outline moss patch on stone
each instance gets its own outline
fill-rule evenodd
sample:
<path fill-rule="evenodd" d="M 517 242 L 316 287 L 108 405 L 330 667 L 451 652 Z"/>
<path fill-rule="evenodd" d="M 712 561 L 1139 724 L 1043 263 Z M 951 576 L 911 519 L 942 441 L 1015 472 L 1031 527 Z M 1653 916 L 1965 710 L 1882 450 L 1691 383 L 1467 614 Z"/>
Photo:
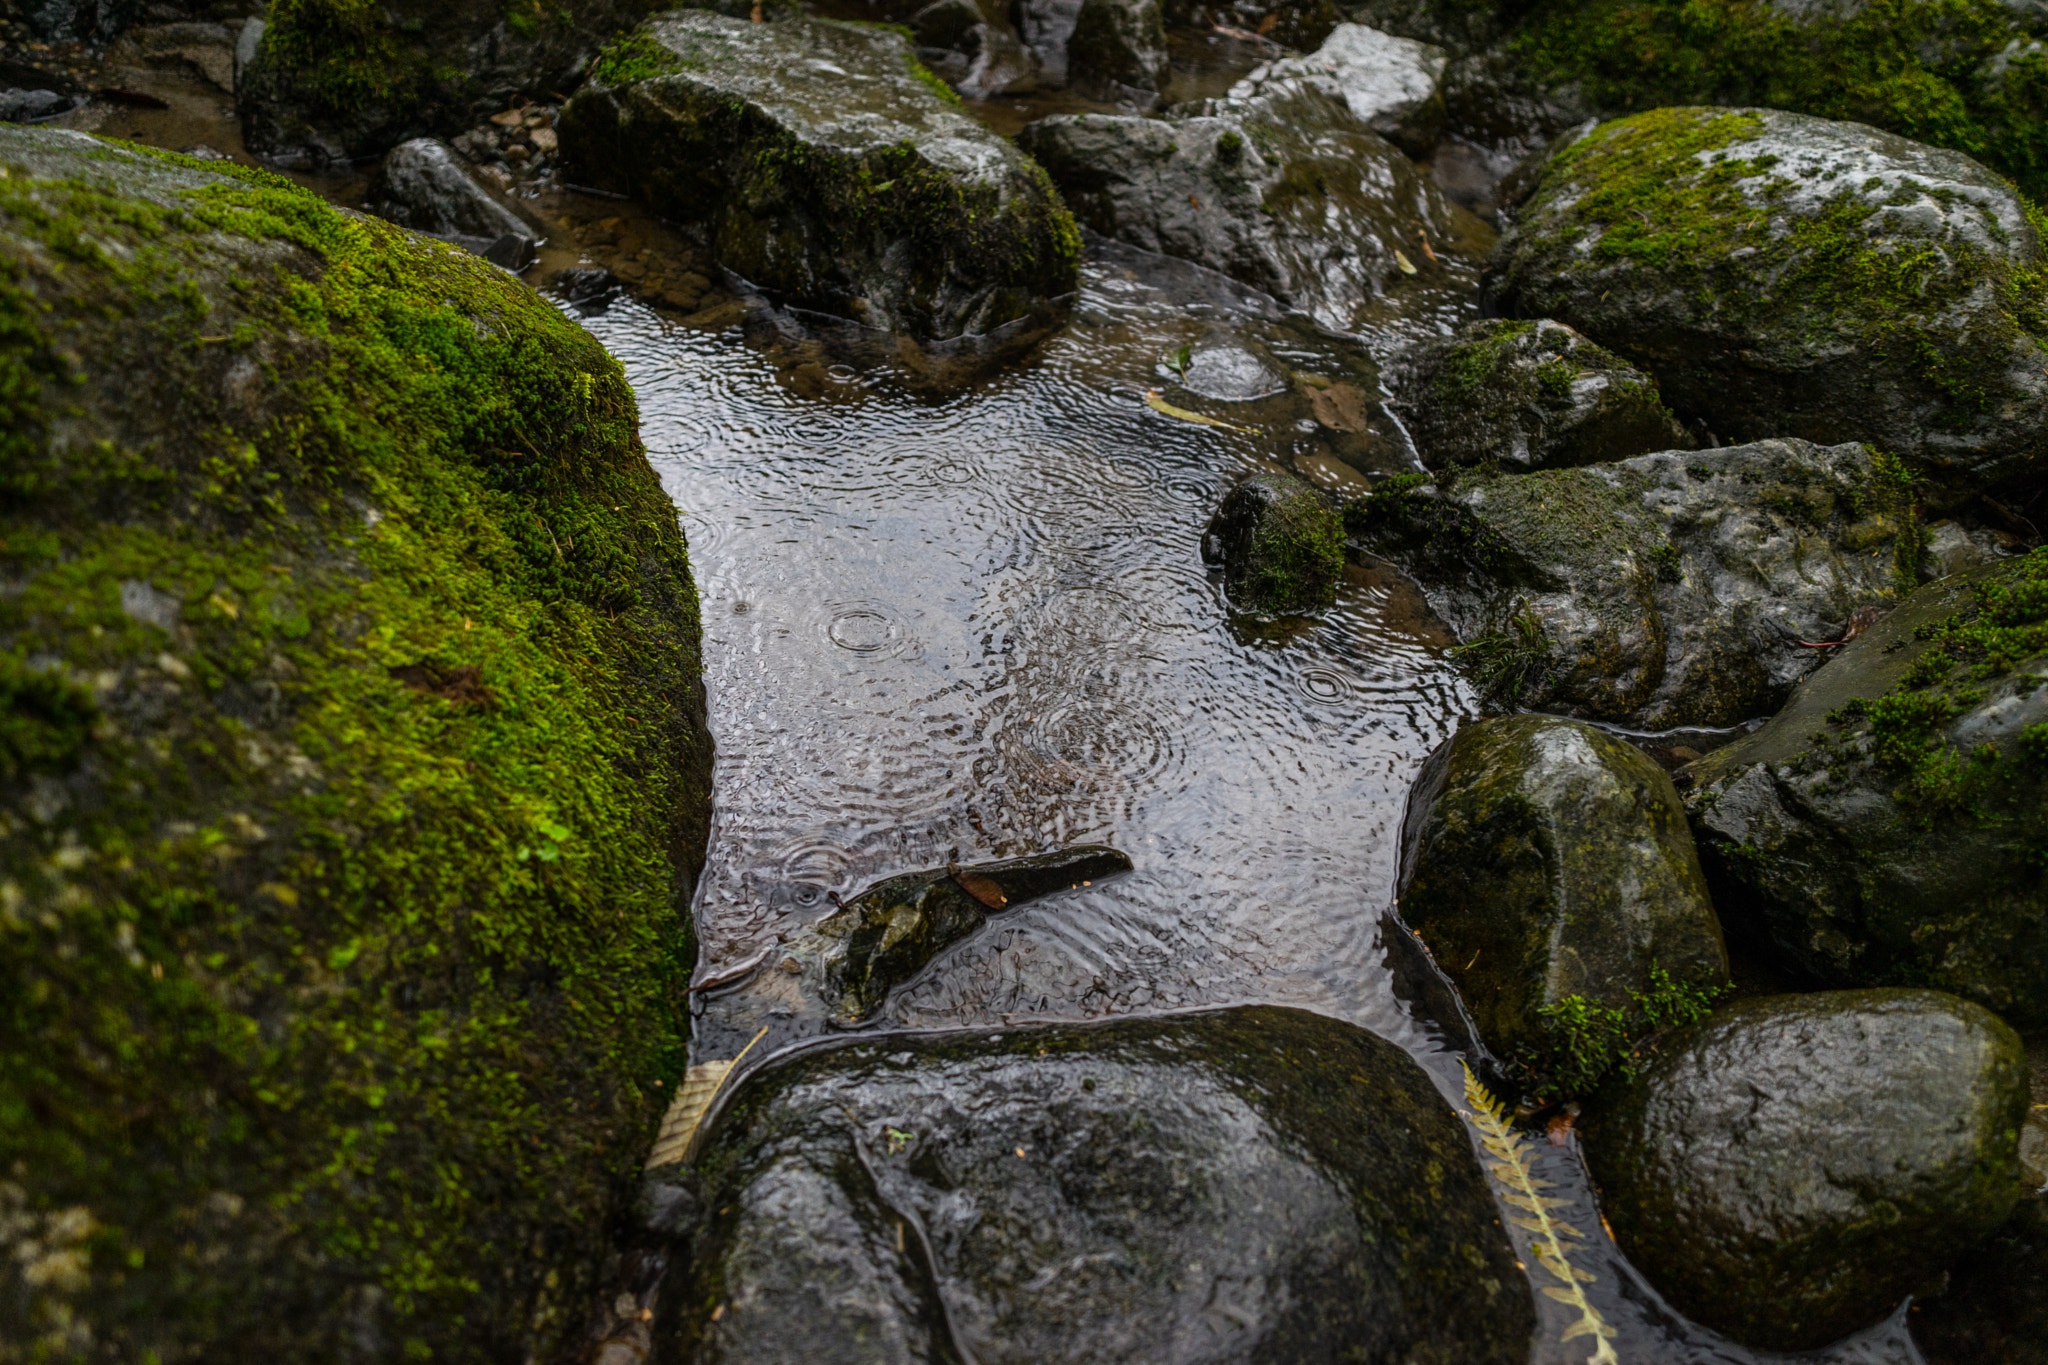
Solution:
<path fill-rule="evenodd" d="M 676 515 L 640 450 L 632 392 L 597 342 L 509 276 L 459 251 L 335 209 L 268 174 L 58 135 L 0 129 L 0 397 L 13 417 L 0 456 L 0 763 L 0 1101 L 1 1199 L 0 1320 L 33 1358 L 251 1359 L 375 1353 L 446 1361 L 549 1354 L 577 1327 L 606 1234 L 685 1054 L 689 892 L 701 859 L 709 796 L 696 599 Z M 72 1229 L 66 1273 L 35 1277 L 14 1239 Z"/>

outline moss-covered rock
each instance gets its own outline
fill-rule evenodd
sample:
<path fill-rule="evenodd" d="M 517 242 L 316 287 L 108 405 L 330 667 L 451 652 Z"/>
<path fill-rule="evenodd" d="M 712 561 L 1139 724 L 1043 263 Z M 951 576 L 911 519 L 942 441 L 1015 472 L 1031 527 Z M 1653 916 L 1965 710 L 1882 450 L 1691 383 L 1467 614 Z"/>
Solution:
<path fill-rule="evenodd" d="M 1560 319 L 1651 372 L 1671 407 L 1738 441 L 1791 436 L 1823 443 L 1867 441 L 1926 475 L 1935 504 L 1953 504 L 1995 485 L 2032 488 L 2048 477 L 2048 288 L 2041 217 L 2005 180 L 1966 157 L 1860 126 L 1768 110 L 1674 108 L 1602 125 L 1555 156 L 1489 265 L 1489 294 L 1505 314 Z"/>
<path fill-rule="evenodd" d="M 1464 1126 L 1419 1066 L 1392 1044 L 1349 1024 L 1285 1008 L 1246 1008 L 1195 1015 L 952 1035 L 913 1034 L 806 1051 L 755 1075 L 731 1096 L 697 1165 L 703 1223 L 661 1304 L 665 1359 L 775 1361 L 1271 1361 L 1345 1360 L 1518 1365 L 1527 1357 L 1536 1314 Z"/>
<path fill-rule="evenodd" d="M 1459 210 L 1405 156 L 1357 117 L 1338 96 L 1294 79 L 1272 83 L 1251 98 L 1212 100 L 1180 108 L 1173 119 L 1088 114 L 1048 116 L 1022 129 L 1018 143 L 1043 164 L 1081 222 L 1106 236 L 1199 264 L 1251 285 L 1329 328 L 1353 332 L 1367 325 L 1373 304 L 1413 270 L 1441 282 L 1460 264 L 1449 249 L 1424 256 L 1418 229 L 1440 245 L 1465 236 Z"/>
<path fill-rule="evenodd" d="M 572 90 L 603 45 L 662 5 L 661 0 L 573 0 L 545 5 L 538 0 L 387 0 L 278 0 L 269 6 L 259 46 L 237 85 L 237 109 L 248 148 L 291 166 L 316 166 L 367 159 L 413 137 L 455 135 L 520 95 L 558 98 Z"/>
<path fill-rule="evenodd" d="M 1079 234 L 1043 170 L 959 109 L 951 92 L 918 62 L 902 32 L 877 26 L 803 19 L 758 25 L 701 11 L 676 11 L 653 20 L 602 58 L 557 123 L 564 155 L 591 184 L 634 194 L 663 216 L 704 227 L 720 263 L 792 304 L 935 342 L 992 334 L 1034 337 L 1059 322 L 1078 281 Z"/>
<path fill-rule="evenodd" d="M 1620 460 L 1648 452 L 1691 449 L 1697 442 L 1661 403 L 1654 381 L 1624 360 L 1558 322 L 1491 319 L 1470 323 L 1448 338 L 1423 344 L 1403 359 L 1393 377 L 1394 392 L 1419 458 L 1428 469 L 1495 465 L 1512 470 L 1572 466 Z"/>
<path fill-rule="evenodd" d="M 1629 1258 L 1681 1312 L 1748 1345 L 1775 1350 L 1814 1349 L 1876 1321 L 2006 1219 L 2018 1197 L 2017 1130 L 2027 1102 L 2026 1062 L 2017 1035 L 1987 1011 L 1933 990 L 1870 990 L 1748 999 L 1668 1040 L 1638 1083 L 1590 1108 L 1581 1122 L 1586 1154 L 1602 1190 L 1602 1211 Z"/>
<path fill-rule="evenodd" d="M 639 447 L 632 391 L 600 345 L 508 275 L 456 249 L 332 207 L 277 177 L 53 132 L 0 128 L 0 1007 L 0 1337 L 28 1360 L 543 1359 L 580 1323 L 607 1233 L 684 1058 L 689 896 L 703 853 L 710 792 L 696 599 L 676 515 Z"/>
<path fill-rule="evenodd" d="M 1541 1086 L 1574 1094 L 1591 1087 L 1622 1055 L 1628 1037 L 1689 1018 L 1668 1017 L 1726 986 L 1729 962 L 1672 779 L 1641 750 L 1591 726 L 1550 716 L 1525 715 L 1467 724 L 1430 756 L 1410 793 L 1403 842 L 1399 913 L 1455 983 L 1484 1041 Z"/>
<path fill-rule="evenodd" d="M 1344 527 L 1340 513 L 1328 497 L 1309 484 L 1288 474 L 1268 473 L 1253 476 L 1233 489 L 1222 502 L 1204 539 L 1205 554 L 1222 562 L 1227 590 L 1234 605 L 1248 612 L 1276 615 L 1316 612 L 1334 604 L 1336 583 L 1343 570 Z"/>
<path fill-rule="evenodd" d="M 1766 441 L 1747 446 L 1648 455 L 1617 463 L 1514 474 L 1479 469 L 1397 477 L 1345 507 L 1346 529 L 1417 576 L 1431 605 L 1466 642 L 1455 655 L 1496 704 L 1538 707 L 1650 728 L 1729 725 L 1772 712 L 1824 655 L 1808 645 L 1837 640 L 1859 610 L 1888 604 L 1917 582 L 1920 543 L 1910 481 L 1899 467 L 1854 444 L 1822 449 L 1800 441 Z"/>
<path fill-rule="evenodd" d="M 1701 854 L 1732 933 L 1741 926 L 1805 970 L 1835 984 L 1933 985 L 1988 1006 L 2024 1029 L 2048 1027 L 2048 678 L 2048 550 L 1983 568 L 1922 588 L 1803 684 L 1779 715 L 1760 732 L 1690 765 L 1695 784 L 1686 795 Z"/>

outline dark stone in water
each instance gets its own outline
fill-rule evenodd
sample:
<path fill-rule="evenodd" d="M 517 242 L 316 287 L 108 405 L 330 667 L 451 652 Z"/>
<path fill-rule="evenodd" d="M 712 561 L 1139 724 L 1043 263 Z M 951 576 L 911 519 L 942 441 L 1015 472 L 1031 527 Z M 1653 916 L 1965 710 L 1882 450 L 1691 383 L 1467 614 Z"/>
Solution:
<path fill-rule="evenodd" d="M 1653 990 L 1652 967 L 1689 986 L 1720 986 L 1728 981 L 1728 959 L 1677 792 L 1669 776 L 1639 749 L 1590 725 L 1554 717 L 1526 715 L 1467 724 L 1431 756 L 1416 779 L 1406 822 L 1400 912 L 1455 982 L 1484 1039 L 1504 1056 L 1538 1068 L 1565 1041 L 1543 1011 L 1573 996 L 1641 1018 L 1640 998 Z"/>
<path fill-rule="evenodd" d="M 1343 526 L 1340 514 L 1329 499 L 1307 483 L 1288 474 L 1270 473 L 1255 475 L 1232 490 L 1223 501 L 1205 537 L 1205 549 L 1223 562 L 1226 585 L 1234 605 L 1244 610 L 1275 615 L 1308 613 L 1328 608 L 1334 602 L 1336 581 L 1343 571 Z"/>
<path fill-rule="evenodd" d="M 539 234 L 474 177 L 465 163 L 446 143 L 422 137 L 400 145 L 385 158 L 366 203 L 372 212 L 402 226 L 452 241 L 515 273 L 532 264 Z"/>
<path fill-rule="evenodd" d="M 1746 999 L 1668 1040 L 1637 1085 L 1590 1108 L 1580 1124 L 1606 1216 L 1629 1259 L 1684 1313 L 1753 1347 L 1785 1351 L 1816 1348 L 1876 1321 L 2006 1219 L 2019 1193 L 2018 1132 L 2028 1099 L 2026 1061 L 2016 1034 L 1988 1011 L 1938 991 L 1881 989 Z"/>
<path fill-rule="evenodd" d="M 894 1036 L 806 1052 L 750 1079 L 728 1101 L 697 1167 L 704 1219 L 662 1302 L 666 1359 L 722 1362 L 979 1361 L 985 1365 L 1053 1361 L 1387 1361 L 1522 1365 L 1535 1324 L 1532 1301 L 1463 1125 L 1413 1059 L 1368 1031 L 1300 1011 L 1262 1006 L 1180 1017 L 967 1034 Z"/>

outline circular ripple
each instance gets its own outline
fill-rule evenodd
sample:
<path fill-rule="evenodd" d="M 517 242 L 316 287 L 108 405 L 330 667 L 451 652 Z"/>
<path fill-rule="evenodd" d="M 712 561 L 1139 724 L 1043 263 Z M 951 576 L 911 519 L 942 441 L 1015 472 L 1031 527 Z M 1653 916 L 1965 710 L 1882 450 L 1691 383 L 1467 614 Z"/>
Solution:
<path fill-rule="evenodd" d="M 826 635 L 835 646 L 867 658 L 889 658 L 902 653 L 910 644 L 910 636 L 898 613 L 886 604 L 870 601 L 828 604 L 830 615 L 825 628 Z"/>
<path fill-rule="evenodd" d="M 938 482 L 957 485 L 969 483 L 976 478 L 978 472 L 974 466 L 957 460 L 946 460 L 934 465 L 930 472 L 932 478 Z"/>
<path fill-rule="evenodd" d="M 1348 677 L 1335 669 L 1312 667 L 1297 672 L 1294 680 L 1297 690 L 1310 701 L 1322 705 L 1339 705 L 1348 701 L 1356 694 L 1356 684 Z"/>
<path fill-rule="evenodd" d="M 1152 792 L 1177 784 L 1170 779 L 1185 760 L 1178 735 L 1165 720 L 1123 697 L 1082 695 L 1063 700 L 1003 731 L 1001 768 L 1017 791 L 1046 795 L 1088 798 Z"/>
<path fill-rule="evenodd" d="M 701 451 L 710 441 L 709 429 L 701 423 L 681 418 L 669 418 L 658 423 L 647 423 L 643 428 L 643 438 L 650 458 L 657 459 L 685 456 Z"/>
<path fill-rule="evenodd" d="M 1193 504 L 1205 504 L 1212 499 L 1212 490 L 1209 485 L 1197 480 L 1180 479 L 1169 481 L 1166 486 L 1169 495 L 1178 501 Z"/>

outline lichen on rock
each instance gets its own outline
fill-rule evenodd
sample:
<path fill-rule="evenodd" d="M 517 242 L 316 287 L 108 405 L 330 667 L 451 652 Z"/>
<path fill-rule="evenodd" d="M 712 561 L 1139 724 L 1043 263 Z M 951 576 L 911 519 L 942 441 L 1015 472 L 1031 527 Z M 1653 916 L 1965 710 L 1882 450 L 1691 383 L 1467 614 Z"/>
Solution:
<path fill-rule="evenodd" d="M 691 942 L 686 905 L 703 853 L 710 793 L 696 598 L 675 510 L 640 450 L 633 397 L 616 362 L 589 336 L 506 274 L 451 247 L 330 206 L 275 176 L 51 131 L 0 129 L 0 1014 L 0 1196 L 11 1237 L 74 1229 L 65 1274 L 33 1276 L 12 1244 L 0 1256 L 0 1337 L 63 1358 L 192 1360 L 424 1355 L 460 1360 L 550 1355 L 573 1329 L 670 1079 L 683 1071 Z"/>

